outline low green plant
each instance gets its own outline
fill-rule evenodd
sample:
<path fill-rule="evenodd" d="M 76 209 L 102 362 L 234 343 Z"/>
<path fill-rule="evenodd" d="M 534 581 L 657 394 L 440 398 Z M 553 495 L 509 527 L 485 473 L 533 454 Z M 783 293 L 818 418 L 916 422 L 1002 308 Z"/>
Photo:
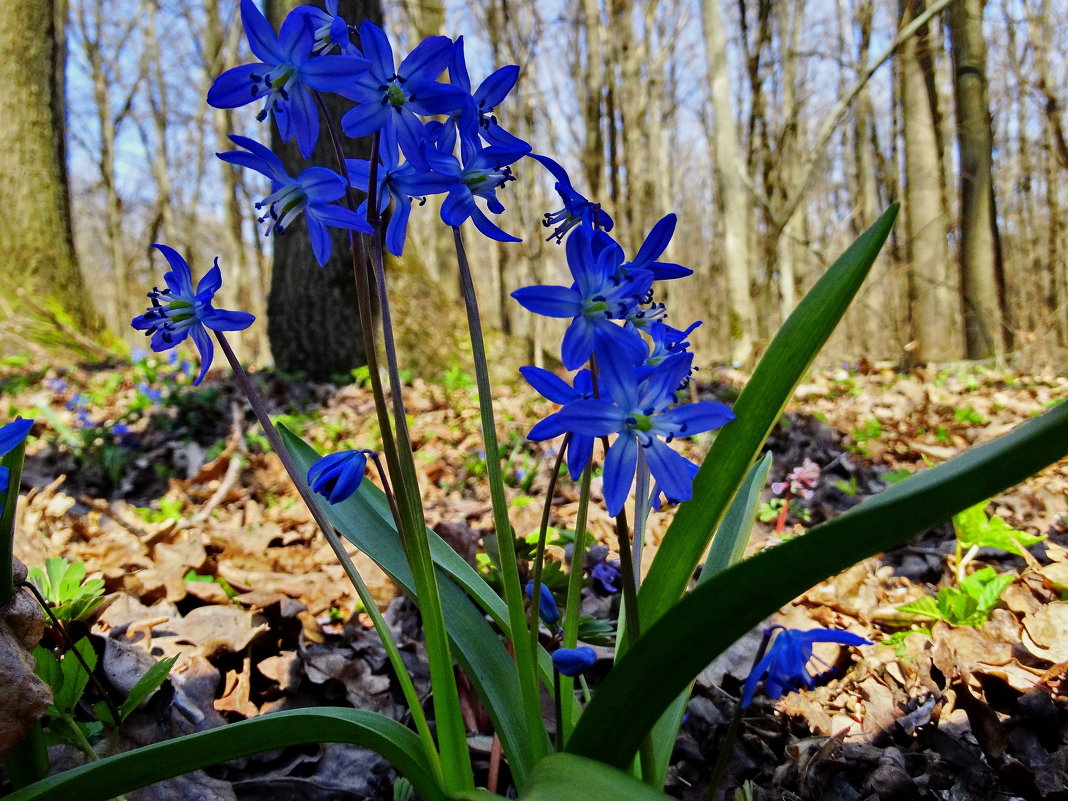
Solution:
<path fill-rule="evenodd" d="M 985 624 L 999 601 L 1001 595 L 1016 579 L 1015 575 L 997 573 L 992 567 L 985 567 L 966 576 L 959 583 L 959 587 L 944 587 L 939 589 L 935 597 L 927 596 L 899 607 L 900 611 L 922 617 L 944 621 L 952 625 L 979 627 Z"/>
<path fill-rule="evenodd" d="M 80 561 L 70 562 L 62 557 L 58 556 L 47 559 L 43 568 L 33 567 L 28 570 L 28 580 L 33 584 L 48 603 L 53 614 L 59 622 L 67 623 L 84 618 L 102 605 L 105 585 L 103 580 L 98 578 L 86 578 L 86 564 Z"/>

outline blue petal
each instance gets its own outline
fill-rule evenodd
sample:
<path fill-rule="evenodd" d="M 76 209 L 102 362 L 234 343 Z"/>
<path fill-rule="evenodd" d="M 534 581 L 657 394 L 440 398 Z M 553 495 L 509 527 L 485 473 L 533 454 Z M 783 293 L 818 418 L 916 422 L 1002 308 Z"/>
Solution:
<path fill-rule="evenodd" d="M 342 92 L 351 86 L 353 77 L 367 71 L 370 65 L 366 59 L 348 55 L 328 55 L 309 59 L 300 66 L 300 76 L 311 87 L 321 92 Z"/>
<path fill-rule="evenodd" d="M 606 453 L 603 476 L 604 498 L 609 515 L 615 517 L 620 513 L 630 492 L 636 465 L 638 444 L 633 436 L 628 433 L 621 433 Z"/>
<path fill-rule="evenodd" d="M 253 74 L 265 72 L 270 67 L 262 63 L 253 63 L 239 66 L 229 69 L 217 77 L 208 91 L 206 100 L 208 104 L 215 108 L 222 109 L 237 108 L 254 101 L 263 91 L 256 91 L 257 85 L 252 82 L 251 78 Z"/>
<path fill-rule="evenodd" d="M 196 290 L 197 299 L 209 303 L 211 299 L 221 286 L 222 282 L 221 271 L 218 264 L 217 256 L 213 266 L 198 283 Z"/>
<path fill-rule="evenodd" d="M 370 162 L 365 159 L 346 159 L 346 169 L 350 185 L 355 188 L 367 193 L 370 177 Z"/>
<path fill-rule="evenodd" d="M 691 353 L 678 353 L 665 358 L 663 362 L 655 368 L 641 384 L 640 391 L 636 403 L 637 408 L 652 408 L 658 411 L 665 409 L 673 403 L 676 391 L 690 371 L 693 357 Z"/>
<path fill-rule="evenodd" d="M 643 266 L 647 262 L 653 262 L 662 254 L 669 244 L 677 223 L 677 215 L 669 214 L 655 224 L 641 246 L 633 261 L 637 266 Z"/>
<path fill-rule="evenodd" d="M 243 26 L 251 49 L 254 55 L 266 64 L 275 65 L 286 60 L 286 54 L 280 44 L 273 28 L 252 0 L 241 0 L 240 10 Z"/>
<path fill-rule="evenodd" d="M 281 159 L 267 147 L 256 141 L 246 137 L 235 135 L 230 135 L 229 139 L 239 146 L 247 149 L 249 153 L 238 151 L 230 151 L 216 154 L 222 160 L 252 169 L 266 176 L 273 182 L 284 183 L 291 179 Z"/>
<path fill-rule="evenodd" d="M 426 131 L 421 121 L 408 108 L 401 108 L 398 115 L 395 111 L 392 118 L 395 122 L 396 133 L 401 149 L 411 164 L 421 171 L 429 169 L 424 150 L 427 139 Z"/>
<path fill-rule="evenodd" d="M 483 108 L 488 109 L 495 107 L 502 102 L 518 80 L 520 69 L 518 65 L 509 65 L 498 69 L 485 79 L 474 94 L 475 101 L 481 101 Z"/>
<path fill-rule="evenodd" d="M 320 10 L 305 6 L 297 6 L 284 18 L 277 36 L 278 46 L 284 55 L 284 60 L 298 67 L 304 61 L 310 57 L 315 43 L 315 36 L 314 31 L 316 24 L 314 20 L 309 18 L 309 12 L 315 13 Z"/>
<path fill-rule="evenodd" d="M 534 441 L 542 441 L 555 438 L 565 433 L 565 429 L 561 426 L 557 414 L 554 413 L 535 424 L 527 434 L 527 439 Z"/>
<path fill-rule="evenodd" d="M 719 428 L 735 419 L 735 415 L 730 408 L 721 403 L 713 401 L 701 401 L 679 406 L 662 413 L 657 420 L 657 430 L 668 432 L 675 436 L 686 436 Z"/>
<path fill-rule="evenodd" d="M 402 256 L 406 239 L 406 230 L 411 210 L 411 201 L 405 196 L 397 202 L 387 226 L 385 243 L 388 251 L 396 257 Z"/>
<path fill-rule="evenodd" d="M 324 267 L 329 259 L 332 249 L 332 242 L 329 231 L 325 225 L 317 219 L 311 215 L 305 215 L 310 237 L 312 244 L 314 256 L 321 267 Z"/>
<path fill-rule="evenodd" d="M 231 311 L 212 308 L 203 314 L 201 319 L 204 326 L 216 331 L 237 331 L 247 329 L 255 320 L 255 316 L 249 313 L 241 311 Z"/>
<path fill-rule="evenodd" d="M 465 98 L 470 97 L 460 89 L 451 85 L 428 81 L 408 88 L 413 95 L 404 106 L 421 115 L 442 114 L 447 114 L 460 108 Z"/>
<path fill-rule="evenodd" d="M 329 203 L 338 199 L 344 195 L 346 190 L 346 184 L 343 178 L 335 172 L 325 167 L 310 167 L 301 172 L 297 177 L 307 196 L 309 204 Z"/>
<path fill-rule="evenodd" d="M 289 136 L 295 136 L 300 152 L 304 158 L 310 158 L 318 140 L 320 124 L 318 111 L 313 96 L 306 86 L 298 83 L 292 87 L 285 113 L 274 115 L 277 121 L 280 117 L 288 117 L 290 124 L 289 133 L 283 136 L 283 141 L 288 141 Z"/>
<path fill-rule="evenodd" d="M 616 341 L 605 333 L 609 326 L 605 326 L 596 337 L 595 351 L 603 389 L 608 396 L 625 410 L 630 411 L 641 408 L 635 373 L 634 365 L 626 350 L 618 347 Z"/>
<path fill-rule="evenodd" d="M 593 353 L 597 326 L 592 323 L 584 316 L 575 317 L 566 330 L 561 345 L 561 358 L 566 369 L 573 370 L 582 367 Z M 578 306 L 581 312 L 581 302 L 577 302 Z"/>
<path fill-rule="evenodd" d="M 568 404 L 554 414 L 563 430 L 594 436 L 603 436 L 620 431 L 625 425 L 627 414 L 624 410 L 603 399 L 579 399 Z"/>
<path fill-rule="evenodd" d="M 521 288 L 512 292 L 511 296 L 526 309 L 536 314 L 558 318 L 571 318 L 581 313 L 581 300 L 576 291 L 572 289 L 560 286 L 537 285 Z"/>
<path fill-rule="evenodd" d="M 381 129 L 387 122 L 391 113 L 390 107 L 377 102 L 371 102 L 358 105 L 351 109 L 342 116 L 341 123 L 344 132 L 348 137 L 357 138 L 368 135 Z"/>
<path fill-rule="evenodd" d="M 573 677 L 579 675 L 594 664 L 597 659 L 596 653 L 590 646 L 580 646 L 574 649 L 560 648 L 553 652 L 551 659 L 554 667 L 561 675 Z"/>
<path fill-rule="evenodd" d="M 450 191 L 442 205 L 440 212 L 440 217 L 445 224 L 454 227 L 458 227 L 469 218 L 475 206 L 473 197 L 466 186 L 458 186 Z"/>
<path fill-rule="evenodd" d="M 692 472 L 691 463 L 660 440 L 653 438 L 647 447 L 645 452 L 650 471 L 665 494 L 674 501 L 684 501 L 692 498 Z"/>
<path fill-rule="evenodd" d="M 455 40 L 451 62 L 449 68 L 449 74 L 450 82 L 468 94 L 471 90 L 470 80 L 466 65 L 464 50 L 463 35 L 461 35 Z"/>
<path fill-rule="evenodd" d="M 585 468 L 590 462 L 594 448 L 595 438 L 589 435 L 573 433 L 572 438 L 568 447 L 567 460 L 569 473 L 572 479 L 577 481 Z"/>
<path fill-rule="evenodd" d="M 193 385 L 196 386 L 200 384 L 207 373 L 212 363 L 214 347 L 210 336 L 202 324 L 194 324 L 187 329 L 191 334 L 194 342 L 200 354 L 201 362 L 201 369 L 198 377 L 194 380 Z"/>
<path fill-rule="evenodd" d="M 377 82 L 385 80 L 394 73 L 394 58 L 391 46 L 383 30 L 370 21 L 364 21 L 360 26 L 359 32 L 361 49 L 365 56 L 371 63 L 371 69 Z"/>
<path fill-rule="evenodd" d="M 16 447 L 26 438 L 34 423 L 34 419 L 30 418 L 22 418 L 9 423 L 0 428 L 0 456 L 5 455 Z"/>
<path fill-rule="evenodd" d="M 155 248 L 165 257 L 172 270 L 164 275 L 164 279 L 168 286 L 174 294 L 190 297 L 194 294 L 190 269 L 184 258 L 172 248 L 166 245 L 156 243 L 151 246 Z"/>
<path fill-rule="evenodd" d="M 453 47 L 453 41 L 445 36 L 432 36 L 425 39 L 405 57 L 397 71 L 397 75 L 411 82 L 420 82 L 437 78 L 446 68 L 452 57 Z"/>
<path fill-rule="evenodd" d="M 520 242 L 522 240 L 502 230 L 486 216 L 484 212 L 475 205 L 471 211 L 471 219 L 478 231 L 488 238 L 501 242 Z"/>
<path fill-rule="evenodd" d="M 548 370 L 534 366 L 525 366 L 520 368 L 520 372 L 531 386 L 541 395 L 552 402 L 563 405 L 579 398 L 579 394 L 565 381 Z"/>

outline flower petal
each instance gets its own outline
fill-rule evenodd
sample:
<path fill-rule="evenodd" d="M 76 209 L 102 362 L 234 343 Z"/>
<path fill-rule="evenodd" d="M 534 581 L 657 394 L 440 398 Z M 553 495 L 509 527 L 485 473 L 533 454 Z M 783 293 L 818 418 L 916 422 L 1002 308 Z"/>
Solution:
<path fill-rule="evenodd" d="M 579 394 L 565 381 L 550 371 L 534 366 L 519 367 L 521 373 L 530 385 L 541 395 L 552 402 L 563 405 L 579 398 Z"/>
<path fill-rule="evenodd" d="M 232 311 L 212 308 L 203 314 L 201 319 L 204 326 L 215 331 L 238 331 L 247 329 L 255 320 L 255 316 L 250 313 L 239 311 Z"/>
<path fill-rule="evenodd" d="M 581 313 L 581 302 L 577 292 L 572 289 L 560 286 L 536 285 L 521 288 L 512 292 L 511 296 L 526 309 L 534 313 L 549 317 L 562 318 L 571 318 Z"/>
<path fill-rule="evenodd" d="M 620 513 L 630 492 L 636 465 L 638 444 L 634 437 L 628 433 L 622 433 L 615 441 L 606 453 L 603 476 L 604 498 L 607 510 L 610 516 L 615 517 Z"/>
<path fill-rule="evenodd" d="M 190 269 L 184 258 L 172 248 L 166 245 L 155 243 L 151 246 L 155 248 L 165 257 L 172 270 L 164 275 L 164 279 L 168 286 L 174 294 L 190 297 L 194 294 Z"/>
<path fill-rule="evenodd" d="M 12 450 L 26 438 L 34 423 L 34 419 L 30 418 L 23 418 L 11 422 L 0 428 L 0 456 L 5 455 Z"/>
<path fill-rule="evenodd" d="M 668 498 L 680 502 L 692 498 L 692 480 L 693 472 L 689 460 L 679 454 L 662 441 L 654 438 L 646 448 L 645 452 L 651 473 L 655 478 L 661 489 Z"/>
<path fill-rule="evenodd" d="M 261 74 L 269 69 L 268 65 L 259 62 L 238 66 L 227 70 L 217 77 L 208 91 L 206 99 L 210 106 L 220 109 L 238 108 L 252 102 L 262 93 L 261 84 L 257 85 L 252 82 L 251 76 L 257 73 Z"/>
<path fill-rule="evenodd" d="M 206 375 L 212 363 L 214 347 L 210 336 L 204 326 L 198 323 L 191 326 L 184 330 L 191 333 L 192 338 L 200 354 L 201 362 L 201 369 L 199 375 L 193 382 L 193 386 L 199 385 Z"/>
<path fill-rule="evenodd" d="M 436 79 L 446 69 L 453 55 L 453 41 L 447 36 L 432 36 L 425 39 L 405 57 L 397 71 L 397 75 L 408 81 L 415 81 L 419 82 Z"/>

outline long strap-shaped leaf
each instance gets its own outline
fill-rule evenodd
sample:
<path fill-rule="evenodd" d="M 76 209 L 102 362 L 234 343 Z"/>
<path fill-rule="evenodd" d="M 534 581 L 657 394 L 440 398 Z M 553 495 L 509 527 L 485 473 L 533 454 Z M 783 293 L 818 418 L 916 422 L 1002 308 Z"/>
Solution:
<path fill-rule="evenodd" d="M 277 748 L 319 742 L 349 743 L 369 748 L 382 755 L 399 773 L 408 778 L 422 801 L 443 801 L 444 793 L 423 761 L 422 746 L 416 734 L 398 722 L 374 712 L 348 709 L 314 708 L 273 713 L 256 718 L 154 744 L 72 769 L 27 786 L 5 797 L 5 801 L 106 801 L 120 794 L 198 769 Z"/>
<path fill-rule="evenodd" d="M 648 629 L 602 683 L 568 742 L 567 750 L 623 768 L 629 765 L 641 741 L 673 699 L 713 659 L 766 616 L 822 580 L 866 558 L 902 544 L 961 511 L 1012 486 L 1068 454 L 1068 403 L 1061 404 L 996 441 L 973 449 L 948 462 L 919 473 L 873 497 L 839 517 L 814 528 L 802 536 L 761 553 L 700 584 Z"/>
<path fill-rule="evenodd" d="M 652 624 L 683 594 L 709 542 L 750 467 L 799 382 L 845 312 L 868 273 L 893 224 L 899 207 L 895 203 L 833 264 L 799 304 L 777 334 L 733 408 L 737 418 L 719 432 L 694 481 L 693 500 L 680 505 L 643 582 L 640 595 L 640 612 L 643 629 Z"/>
<path fill-rule="evenodd" d="M 456 649 L 454 654 L 485 704 L 508 759 L 513 776 L 521 787 L 532 761 L 533 749 L 520 706 L 514 702 L 520 690 L 514 663 L 500 639 L 465 593 L 471 593 L 504 631 L 509 631 L 503 602 L 470 565 L 434 532 L 427 531 L 431 551 L 439 571 L 438 584 L 446 613 L 446 627 Z M 323 506 L 328 517 L 342 535 L 374 560 L 407 595 L 414 597 L 414 580 L 382 493 L 369 482 L 363 482 L 358 492 L 342 503 Z M 282 439 L 299 467 L 306 471 L 318 457 L 313 448 L 287 429 L 280 427 Z"/>

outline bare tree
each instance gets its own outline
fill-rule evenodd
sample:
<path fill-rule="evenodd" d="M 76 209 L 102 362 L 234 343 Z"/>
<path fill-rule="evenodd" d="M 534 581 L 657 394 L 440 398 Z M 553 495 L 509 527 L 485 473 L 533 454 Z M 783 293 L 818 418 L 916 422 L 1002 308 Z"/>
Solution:
<path fill-rule="evenodd" d="M 0 319 L 13 324 L 16 316 L 35 320 L 58 320 L 91 336 L 100 331 L 102 324 L 87 293 L 75 258 L 72 237 L 64 136 L 64 85 L 66 4 L 62 0 L 12 3 L 0 17 L 0 50 L 6 54 L 0 61 L 0 132 L 5 146 L 0 149 L 0 203 L 5 212 L 0 217 L 0 252 L 4 253 L 8 266 L 0 271 Z M 11 334 L 49 340 L 54 332 L 40 327 L 5 326 Z"/>

